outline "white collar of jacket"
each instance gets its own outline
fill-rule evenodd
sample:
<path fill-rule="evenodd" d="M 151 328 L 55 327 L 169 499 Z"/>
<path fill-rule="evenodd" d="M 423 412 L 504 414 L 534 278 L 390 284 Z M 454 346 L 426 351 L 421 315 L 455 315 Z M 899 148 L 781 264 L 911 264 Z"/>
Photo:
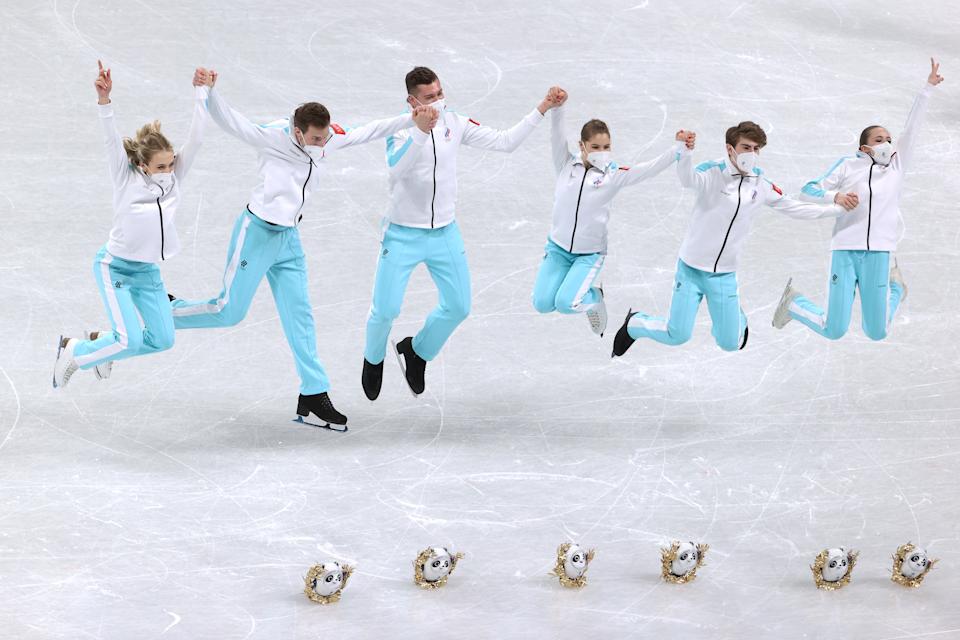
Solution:
<path fill-rule="evenodd" d="M 752 174 L 742 174 L 733 164 L 726 155 L 722 160 L 715 161 L 719 166 L 725 177 L 729 180 L 737 179 L 742 177 L 749 178 L 758 178 L 763 176 L 763 170 L 759 167 L 754 167 Z"/>

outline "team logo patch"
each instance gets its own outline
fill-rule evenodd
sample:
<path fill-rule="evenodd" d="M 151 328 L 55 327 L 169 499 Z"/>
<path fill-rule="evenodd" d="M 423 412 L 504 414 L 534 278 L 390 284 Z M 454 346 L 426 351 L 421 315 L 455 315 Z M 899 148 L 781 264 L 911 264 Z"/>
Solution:
<path fill-rule="evenodd" d="M 783 191 L 775 184 L 771 183 L 772 188 L 777 194 L 781 196 L 783 195 Z"/>
<path fill-rule="evenodd" d="M 444 138 L 448 141 L 450 140 L 452 136 L 452 132 L 450 128 L 448 126 L 445 131 Z"/>
<path fill-rule="evenodd" d="M 335 133 L 340 135 L 344 135 L 345 134 L 345 130 L 339 125 L 335 123 L 331 123 L 330 125 L 330 129 Z"/>
<path fill-rule="evenodd" d="M 245 269 L 248 263 L 245 259 L 241 261 L 240 264 L 241 269 Z"/>
<path fill-rule="evenodd" d="M 752 193 L 751 201 L 752 200 L 756 200 L 758 193 L 755 189 Z"/>
<path fill-rule="evenodd" d="M 477 126 L 480 126 L 480 123 L 471 118 L 472 119 L 468 119 L 469 122 Z"/>
<path fill-rule="evenodd" d="M 122 288 L 122 281 L 119 281 L 119 280 L 114 283 L 115 288 L 119 289 Z"/>

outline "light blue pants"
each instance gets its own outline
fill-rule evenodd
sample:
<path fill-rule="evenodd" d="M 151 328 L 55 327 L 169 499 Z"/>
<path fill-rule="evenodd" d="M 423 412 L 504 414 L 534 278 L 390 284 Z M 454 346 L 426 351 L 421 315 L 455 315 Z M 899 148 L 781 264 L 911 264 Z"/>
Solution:
<path fill-rule="evenodd" d="M 435 358 L 456 327 L 468 316 L 471 305 L 471 285 L 463 241 L 457 223 L 453 223 L 437 229 L 425 229 L 389 224 L 384 233 L 377 270 L 372 302 L 366 329 L 365 359 L 373 365 L 382 362 L 385 356 L 387 342 L 393 321 L 399 314 L 410 275 L 419 263 L 424 263 L 439 291 L 439 302 L 413 340 L 414 351 L 423 359 L 429 361 Z"/>
<path fill-rule="evenodd" d="M 593 286 L 603 265 L 605 256 L 599 253 L 585 254 L 574 254 L 567 251 L 549 239 L 546 244 L 544 257 L 537 275 L 532 296 L 533 305 L 539 313 L 549 313 L 555 311 L 566 314 L 581 313 L 590 308 L 601 300 L 600 290 Z"/>
<path fill-rule="evenodd" d="M 639 313 L 633 316 L 628 325 L 628 334 L 635 339 L 646 337 L 671 346 L 683 344 L 690 339 L 701 300 L 705 297 L 712 322 L 712 334 L 718 346 L 725 351 L 736 351 L 742 346 L 747 319 L 740 306 L 736 272 L 714 273 L 696 269 L 678 260 L 669 319 Z"/>
<path fill-rule="evenodd" d="M 113 361 L 170 349 L 174 343 L 174 325 L 167 296 L 158 265 L 151 263 L 130 261 L 111 255 L 104 246 L 97 254 L 94 263 L 94 275 L 112 326 L 113 332 L 101 332 L 96 340 L 81 342 L 75 349 L 75 358 L 81 369 L 88 369 L 107 361 Z"/>
<path fill-rule="evenodd" d="M 196 301 L 175 300 L 172 306 L 176 330 L 234 326 L 243 319 L 264 276 L 269 282 L 284 332 L 293 354 L 301 382 L 300 394 L 311 395 L 329 391 L 330 383 L 317 355 L 314 319 L 309 299 L 306 261 L 297 228 L 271 225 L 246 210 L 236 220 L 229 246 L 222 290 L 216 298 Z"/>
<path fill-rule="evenodd" d="M 848 330 L 856 289 L 860 289 L 863 332 L 872 340 L 881 340 L 885 338 L 903 295 L 901 285 L 889 282 L 889 251 L 836 250 L 832 252 L 830 284 L 827 312 L 823 310 L 807 298 L 799 295 L 791 304 L 790 315 L 822 336 L 835 340 L 843 336 Z"/>

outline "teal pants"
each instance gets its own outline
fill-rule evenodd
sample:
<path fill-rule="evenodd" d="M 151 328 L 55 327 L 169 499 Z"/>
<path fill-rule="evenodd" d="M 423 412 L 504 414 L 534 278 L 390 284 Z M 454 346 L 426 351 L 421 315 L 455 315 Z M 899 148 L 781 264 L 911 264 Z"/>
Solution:
<path fill-rule="evenodd" d="M 849 326 L 856 290 L 860 290 L 863 332 L 872 340 L 881 340 L 885 338 L 903 295 L 901 285 L 889 282 L 889 251 L 836 250 L 832 252 L 831 273 L 829 287 L 828 307 L 826 312 L 806 297 L 798 296 L 790 306 L 790 315 L 820 335 L 835 340 L 845 335 Z"/>
<path fill-rule="evenodd" d="M 112 326 L 112 332 L 101 332 L 95 340 L 79 342 L 73 355 L 81 369 L 89 369 L 107 361 L 114 361 L 169 349 L 174 345 L 174 325 L 167 296 L 158 266 L 154 264 L 125 260 L 110 254 L 104 246 L 97 254 L 94 263 L 94 275 Z"/>
<path fill-rule="evenodd" d="M 690 339 L 700 303 L 705 296 L 712 323 L 712 334 L 718 346 L 725 351 L 737 351 L 743 344 L 744 334 L 747 327 L 747 319 L 740 306 L 736 272 L 714 273 L 696 269 L 678 260 L 669 318 L 656 317 L 641 313 L 634 314 L 628 325 L 628 334 L 635 339 L 646 337 L 671 346 L 683 344 Z"/>
<path fill-rule="evenodd" d="M 549 239 L 546 244 L 544 257 L 536 278 L 532 298 L 534 308 L 541 313 L 549 313 L 555 311 L 567 314 L 582 313 L 600 301 L 601 297 L 599 289 L 593 286 L 603 265 L 604 255 L 599 253 L 585 254 L 574 254 L 567 251 Z"/>
<path fill-rule="evenodd" d="M 328 391 L 330 384 L 317 354 L 314 318 L 309 300 L 306 262 L 297 227 L 273 226 L 246 210 L 236 220 L 229 246 L 222 290 L 216 298 L 192 301 L 176 299 L 173 303 L 173 318 L 177 330 L 234 326 L 243 319 L 263 278 L 268 280 L 287 341 L 292 352 L 301 382 L 300 393 L 310 395 Z"/>
<path fill-rule="evenodd" d="M 424 263 L 438 290 L 439 296 L 438 304 L 428 316 L 423 326 L 413 339 L 413 350 L 423 359 L 429 361 L 435 358 L 459 324 L 468 316 L 471 305 L 471 284 L 463 241 L 456 222 L 437 229 L 425 229 L 389 224 L 385 230 L 377 269 L 372 302 L 366 328 L 365 360 L 376 365 L 383 361 L 392 324 L 399 315 L 410 275 L 419 264 Z"/>

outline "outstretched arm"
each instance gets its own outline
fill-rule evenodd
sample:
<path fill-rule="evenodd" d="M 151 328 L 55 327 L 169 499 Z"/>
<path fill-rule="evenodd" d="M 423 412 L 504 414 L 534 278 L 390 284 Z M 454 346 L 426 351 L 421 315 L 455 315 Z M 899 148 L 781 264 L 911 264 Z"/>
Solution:
<path fill-rule="evenodd" d="M 931 57 L 931 69 L 924 87 L 916 97 L 897 145 L 897 153 L 895 157 L 900 166 L 905 167 L 913 160 L 916 141 L 927 110 L 929 98 L 933 88 L 942 82 L 944 78 L 939 73 L 939 64 Z"/>
<path fill-rule="evenodd" d="M 407 113 L 395 117 L 375 120 L 359 127 L 348 129 L 342 133 L 334 132 L 327 145 L 336 148 L 344 148 L 369 142 L 373 140 L 385 138 L 402 130 L 411 127 L 415 124 L 411 114 Z"/>
<path fill-rule="evenodd" d="M 513 152 L 530 135 L 543 118 L 547 111 L 558 106 L 549 92 L 539 106 L 528 114 L 519 122 L 508 130 L 500 130 L 481 125 L 471 119 L 468 123 L 461 142 L 468 146 L 489 150 L 505 152 Z"/>
<path fill-rule="evenodd" d="M 208 118 L 207 104 L 210 88 L 213 82 L 211 72 L 203 68 L 196 68 L 193 83 L 195 90 L 195 96 L 193 114 L 186 142 L 182 146 L 176 158 L 174 172 L 181 180 L 185 178 L 193 163 L 201 145 Z"/>
<path fill-rule="evenodd" d="M 116 185 L 121 185 L 130 175 L 129 161 L 114 119 L 113 105 L 110 99 L 110 94 L 112 90 L 112 81 L 111 70 L 103 67 L 102 62 L 98 60 L 99 70 L 95 85 L 98 96 L 98 108 L 100 121 L 103 131 L 105 148 L 112 181 Z"/>
<path fill-rule="evenodd" d="M 628 186 L 638 183 L 655 176 L 682 158 L 684 153 L 689 154 L 692 150 L 695 143 L 695 133 L 682 130 L 676 133 L 676 142 L 657 157 L 642 163 L 636 163 L 627 168 L 622 168 L 613 176 L 622 186 Z"/>
<path fill-rule="evenodd" d="M 838 204 L 819 204 L 801 201 L 788 196 L 784 196 L 777 186 L 770 183 L 771 188 L 765 202 L 769 206 L 780 213 L 796 219 L 810 220 L 831 217 L 838 217 L 845 212 L 845 208 Z"/>

